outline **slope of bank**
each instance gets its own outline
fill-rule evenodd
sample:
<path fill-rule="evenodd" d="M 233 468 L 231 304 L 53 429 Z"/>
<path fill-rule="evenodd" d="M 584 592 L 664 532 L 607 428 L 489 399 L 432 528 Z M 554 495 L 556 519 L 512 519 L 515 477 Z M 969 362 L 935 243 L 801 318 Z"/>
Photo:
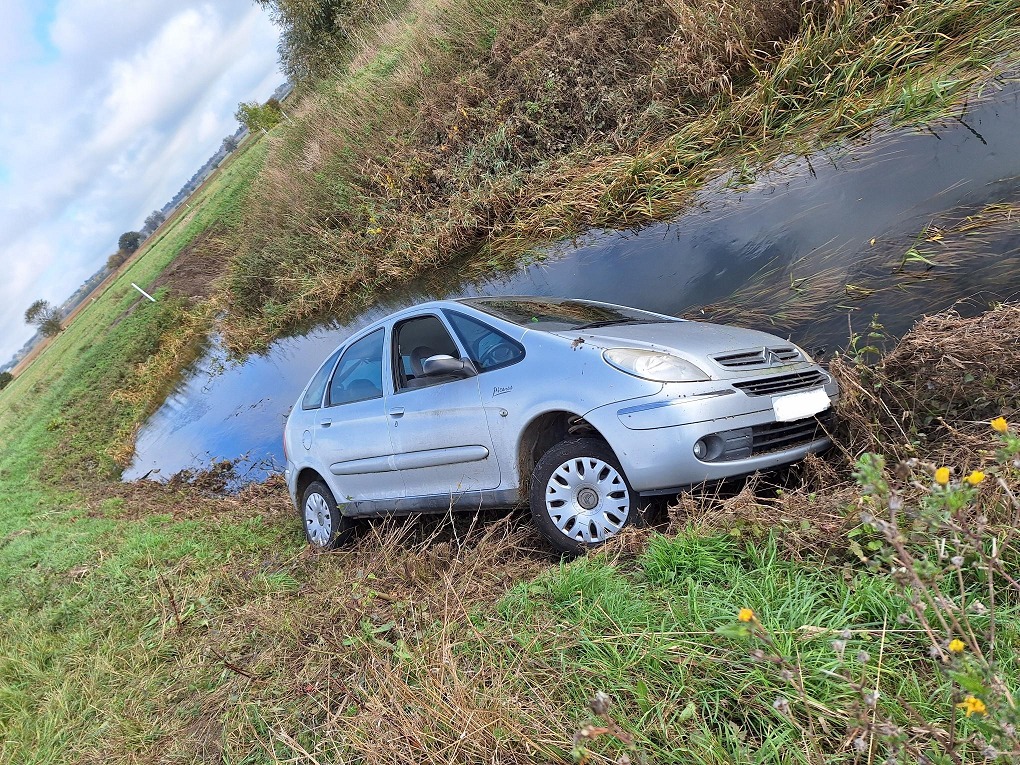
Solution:
<path fill-rule="evenodd" d="M 1015 0 L 800 2 L 777 0 L 699 3 L 623 0 L 601 3 L 432 0 L 399 4 L 348 43 L 347 59 L 305 95 L 291 120 L 273 130 L 265 170 L 253 184 L 244 215 L 230 240 L 234 255 L 222 297 L 228 341 L 239 350 L 259 346 L 311 315 L 363 307 L 377 292 L 459 258 L 489 269 L 515 262 L 537 247 L 594 226 L 633 226 L 674 215 L 707 182 L 745 183 L 776 159 L 861 134 L 874 126 L 920 124 L 974 94 L 974 86 L 995 87 L 994 75 L 1015 65 L 1020 44 L 1020 4 Z"/>

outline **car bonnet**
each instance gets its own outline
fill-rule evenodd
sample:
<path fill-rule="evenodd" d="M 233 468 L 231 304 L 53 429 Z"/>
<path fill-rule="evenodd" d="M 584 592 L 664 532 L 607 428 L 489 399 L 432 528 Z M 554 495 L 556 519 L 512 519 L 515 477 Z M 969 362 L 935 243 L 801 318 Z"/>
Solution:
<path fill-rule="evenodd" d="M 579 337 L 586 343 L 605 349 L 625 347 L 671 352 L 694 361 L 721 353 L 764 346 L 790 343 L 773 335 L 755 330 L 693 321 L 679 321 L 647 324 L 621 324 L 584 330 L 560 331 L 551 333 L 575 342 Z"/>

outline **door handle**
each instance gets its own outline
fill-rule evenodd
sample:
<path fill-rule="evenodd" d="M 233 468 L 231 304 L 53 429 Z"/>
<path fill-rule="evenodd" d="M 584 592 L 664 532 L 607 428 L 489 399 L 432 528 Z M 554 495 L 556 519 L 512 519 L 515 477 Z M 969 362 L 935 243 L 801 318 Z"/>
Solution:
<path fill-rule="evenodd" d="M 389 416 L 396 418 L 403 416 L 405 411 L 403 407 L 397 407 L 389 410 Z"/>
<path fill-rule="evenodd" d="M 326 428 L 330 427 L 332 423 L 332 421 L 328 419 L 320 421 L 320 426 Z"/>

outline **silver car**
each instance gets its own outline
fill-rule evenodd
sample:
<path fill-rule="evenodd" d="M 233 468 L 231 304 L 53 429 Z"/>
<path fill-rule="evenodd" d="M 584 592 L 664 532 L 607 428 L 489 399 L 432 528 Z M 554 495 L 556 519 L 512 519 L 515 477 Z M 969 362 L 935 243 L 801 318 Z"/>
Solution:
<path fill-rule="evenodd" d="M 798 346 L 763 332 L 697 322 L 594 301 L 524 297 L 488 297 L 430 302 L 395 313 L 357 332 L 330 356 L 311 379 L 287 420 L 284 437 L 287 483 L 310 544 L 325 550 L 350 537 L 352 518 L 508 506 L 528 500 L 535 523 L 556 549 L 572 553 L 602 543 L 632 522 L 648 497 L 678 493 L 691 486 L 788 464 L 830 446 L 825 425 L 838 392 L 837 383 Z"/>

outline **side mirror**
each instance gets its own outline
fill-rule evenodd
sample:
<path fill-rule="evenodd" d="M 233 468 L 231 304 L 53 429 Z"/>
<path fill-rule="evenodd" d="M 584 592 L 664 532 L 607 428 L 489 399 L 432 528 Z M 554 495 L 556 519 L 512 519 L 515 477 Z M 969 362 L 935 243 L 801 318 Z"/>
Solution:
<path fill-rule="evenodd" d="M 425 359 L 422 363 L 423 375 L 429 377 L 445 375 L 458 374 L 465 376 L 473 376 L 475 373 L 474 367 L 470 363 L 460 359 L 455 359 L 448 355 L 435 355 Z"/>

